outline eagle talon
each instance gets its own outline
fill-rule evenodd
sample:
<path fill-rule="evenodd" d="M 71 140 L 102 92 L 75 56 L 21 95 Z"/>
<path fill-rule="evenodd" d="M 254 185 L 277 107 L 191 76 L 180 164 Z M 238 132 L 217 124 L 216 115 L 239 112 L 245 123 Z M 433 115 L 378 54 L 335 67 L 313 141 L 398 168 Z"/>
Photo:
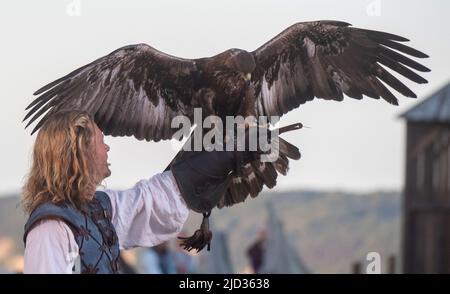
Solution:
<path fill-rule="evenodd" d="M 212 238 L 212 233 L 209 229 L 209 217 L 211 212 L 207 213 L 203 213 L 203 220 L 201 225 L 199 229 L 195 231 L 191 237 L 177 237 L 184 241 L 180 244 L 185 250 L 190 251 L 193 249 L 197 249 L 197 253 L 202 250 L 206 245 L 208 251 L 210 251 L 210 245 Z"/>

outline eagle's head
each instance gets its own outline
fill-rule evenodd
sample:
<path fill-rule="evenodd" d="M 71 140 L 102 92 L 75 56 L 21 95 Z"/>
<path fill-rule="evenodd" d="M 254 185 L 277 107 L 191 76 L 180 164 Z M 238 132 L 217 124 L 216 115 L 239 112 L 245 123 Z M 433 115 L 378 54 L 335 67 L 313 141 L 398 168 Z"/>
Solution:
<path fill-rule="evenodd" d="M 238 49 L 230 49 L 224 52 L 225 56 L 224 64 L 227 68 L 229 70 L 235 71 L 241 74 L 247 82 L 251 80 L 251 74 L 254 70 L 256 66 L 254 58 L 252 54 L 244 50 Z"/>

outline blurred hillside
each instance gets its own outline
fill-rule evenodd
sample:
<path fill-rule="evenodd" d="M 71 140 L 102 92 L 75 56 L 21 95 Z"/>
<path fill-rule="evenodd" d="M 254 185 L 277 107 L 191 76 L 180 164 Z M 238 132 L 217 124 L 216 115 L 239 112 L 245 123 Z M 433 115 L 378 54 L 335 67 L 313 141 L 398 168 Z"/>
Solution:
<path fill-rule="evenodd" d="M 313 273 L 349 273 L 353 262 L 365 260 L 367 253 L 375 251 L 381 254 L 383 263 L 390 254 L 399 255 L 401 209 L 400 194 L 393 192 L 384 192 L 365 194 L 353 194 L 338 192 L 300 191 L 279 193 L 264 193 L 255 199 L 251 199 L 234 207 L 214 211 L 210 219 L 213 230 L 222 230 L 226 232 L 234 272 L 244 272 L 249 263 L 245 252 L 257 236 L 259 231 L 263 228 L 267 218 L 266 202 L 271 201 L 278 216 L 282 220 L 286 234 L 305 263 Z M 23 249 L 22 240 L 23 226 L 25 218 L 19 205 L 18 195 L 12 195 L 7 197 L 0 197 L 0 266 L 15 269 L 20 266 Z M 192 213 L 186 225 L 186 231 L 192 233 L 202 220 L 200 215 Z M 204 250 L 200 255 L 210 253 Z"/>
<path fill-rule="evenodd" d="M 401 200 L 399 193 L 389 192 L 382 192 L 361 195 L 337 192 L 303 191 L 295 191 L 283 193 L 264 193 L 255 199 L 250 199 L 243 203 L 231 208 L 214 211 L 210 219 L 215 227 L 228 233 L 228 243 L 235 272 L 243 272 L 248 262 L 245 252 L 256 238 L 260 229 L 264 226 L 267 216 L 266 202 L 271 200 L 278 216 L 284 224 L 284 229 L 291 242 L 306 265 L 314 273 L 350 273 L 352 262 L 359 261 L 364 262 L 368 253 L 374 251 L 380 253 L 382 260 L 382 271 L 389 255 L 393 254 L 399 257 L 400 240 Z M 197 228 L 201 220 L 200 216 L 196 215 L 189 218 L 187 226 L 191 233 Z M 200 254 L 208 254 L 207 251 Z"/>
<path fill-rule="evenodd" d="M 26 218 L 20 206 L 20 199 L 18 195 L 5 195 L 0 198 L 0 273 L 2 272 L 2 268 L 6 268 L 10 271 L 15 272 L 21 271 L 23 266 L 23 240 L 22 242 L 23 227 Z"/>

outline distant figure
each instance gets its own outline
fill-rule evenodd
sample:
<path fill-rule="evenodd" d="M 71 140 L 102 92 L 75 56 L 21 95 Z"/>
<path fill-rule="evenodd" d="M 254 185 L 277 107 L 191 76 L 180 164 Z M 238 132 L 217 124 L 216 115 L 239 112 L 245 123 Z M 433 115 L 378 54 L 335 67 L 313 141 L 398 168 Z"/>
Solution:
<path fill-rule="evenodd" d="M 249 257 L 251 264 L 254 273 L 260 273 L 261 268 L 264 262 L 264 258 L 266 247 L 266 230 L 264 229 L 259 232 L 259 234 L 257 240 L 251 245 L 247 251 L 247 256 Z"/>
<path fill-rule="evenodd" d="M 173 255 L 169 247 L 168 242 L 163 243 L 158 245 L 150 248 L 143 253 L 141 257 L 141 261 L 143 265 L 143 274 L 176 274 L 177 272 L 175 263 Z"/>

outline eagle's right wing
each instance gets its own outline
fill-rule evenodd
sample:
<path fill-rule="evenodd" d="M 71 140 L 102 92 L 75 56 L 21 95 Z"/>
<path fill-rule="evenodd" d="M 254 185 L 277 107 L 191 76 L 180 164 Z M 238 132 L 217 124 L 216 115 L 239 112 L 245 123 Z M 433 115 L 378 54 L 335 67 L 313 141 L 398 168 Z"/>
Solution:
<path fill-rule="evenodd" d="M 28 112 L 23 120 L 30 118 L 27 127 L 37 119 L 41 118 L 35 127 L 33 133 L 40 128 L 45 121 L 55 113 L 61 110 L 81 110 L 89 112 L 105 135 L 120 136 L 134 136 L 138 139 L 143 139 L 157 141 L 171 138 L 177 129 L 171 128 L 172 119 L 180 114 L 186 116 L 192 121 L 193 109 L 191 105 L 191 100 L 194 95 L 194 86 L 199 74 L 195 61 L 171 56 L 155 49 L 145 44 L 140 44 L 122 47 L 109 54 L 94 61 L 45 86 L 33 94 L 39 95 L 27 108 Z"/>

